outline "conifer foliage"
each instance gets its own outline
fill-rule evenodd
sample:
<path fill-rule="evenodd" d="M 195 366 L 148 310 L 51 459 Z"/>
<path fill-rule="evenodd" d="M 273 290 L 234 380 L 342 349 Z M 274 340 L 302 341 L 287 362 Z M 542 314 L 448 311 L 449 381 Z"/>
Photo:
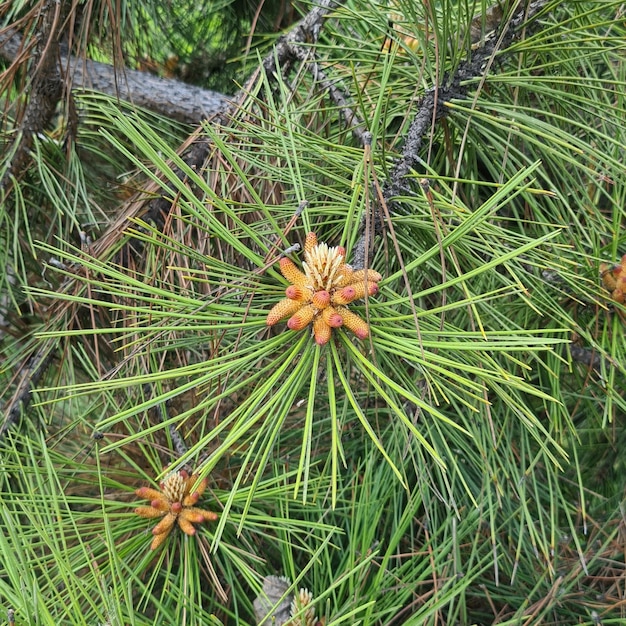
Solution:
<path fill-rule="evenodd" d="M 216 3 L 162 2 L 80 3 L 25 0 L 0 5 L 0 358 L 0 612 L 15 624 L 373 624 L 617 624 L 626 619 L 624 522 L 625 304 L 626 223 L 624 9 L 620 2 L 508 2 L 319 0 L 309 3 Z M 177 100 L 180 80 L 193 81 L 204 103 L 197 126 L 186 126 L 136 77 L 149 70 Z M 134 70 L 125 88 L 93 90 L 74 68 L 86 59 L 114 77 Z M 224 95 L 201 91 L 219 85 Z"/>

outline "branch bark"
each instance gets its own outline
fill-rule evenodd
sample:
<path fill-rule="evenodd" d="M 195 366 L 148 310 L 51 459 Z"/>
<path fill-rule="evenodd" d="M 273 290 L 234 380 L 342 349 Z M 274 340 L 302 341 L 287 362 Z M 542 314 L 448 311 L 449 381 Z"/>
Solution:
<path fill-rule="evenodd" d="M 177 80 L 158 77 L 148 73 L 60 54 L 57 70 L 62 72 L 67 82 L 73 90 L 93 90 L 113 96 L 159 114 L 184 123 L 197 124 L 222 109 L 229 102 L 229 97 L 217 92 L 190 85 Z M 0 57 L 11 62 L 17 58 L 21 50 L 22 38 L 16 30 L 8 30 L 0 34 Z"/>
<path fill-rule="evenodd" d="M 0 192 L 9 188 L 14 177 L 22 170 L 28 158 L 34 135 L 43 131 L 52 118 L 57 105 L 63 94 L 63 82 L 56 61 L 58 53 L 58 39 L 56 35 L 61 17 L 59 3 L 49 2 L 42 8 L 37 29 L 37 41 L 32 58 L 32 67 L 30 75 L 31 84 L 28 103 L 24 110 L 14 147 L 15 151 L 11 160 L 11 164 L 0 181 Z"/>
<path fill-rule="evenodd" d="M 54 349 L 48 345 L 44 345 L 41 349 L 20 368 L 19 373 L 20 380 L 13 398 L 7 403 L 4 413 L 4 420 L 0 427 L 0 439 L 4 437 L 9 429 L 18 421 L 21 414 L 26 411 L 32 399 L 32 391 L 37 385 L 47 370 L 52 361 Z"/>
<path fill-rule="evenodd" d="M 264 59 L 263 64 L 265 71 L 270 77 L 279 70 L 284 77 L 290 72 L 295 62 L 303 56 L 301 50 L 305 45 L 312 45 L 317 42 L 324 22 L 330 12 L 340 5 L 345 3 L 345 0 L 319 0 L 309 13 L 284 36 L 279 39 L 275 49 Z"/>
<path fill-rule="evenodd" d="M 423 139 L 431 126 L 434 116 L 435 122 L 446 115 L 445 103 L 457 98 L 466 98 L 469 86 L 466 81 L 484 76 L 488 70 L 490 60 L 497 51 L 508 48 L 518 36 L 521 27 L 529 28 L 528 23 L 544 6 L 548 0 L 536 0 L 515 14 L 509 22 L 506 32 L 499 38 L 492 39 L 473 53 L 468 60 L 460 64 L 456 71 L 445 75 L 441 85 L 436 86 L 425 95 L 409 129 L 401 155 L 383 188 L 383 195 L 391 210 L 392 198 L 406 191 L 405 176 L 419 163 L 419 152 Z"/>

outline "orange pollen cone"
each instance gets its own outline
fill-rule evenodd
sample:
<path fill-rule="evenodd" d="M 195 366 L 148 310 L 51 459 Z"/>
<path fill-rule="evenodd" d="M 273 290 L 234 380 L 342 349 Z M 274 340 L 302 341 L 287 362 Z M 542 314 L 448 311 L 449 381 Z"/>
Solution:
<path fill-rule="evenodd" d="M 360 339 L 365 339 L 369 334 L 369 327 L 367 323 L 357 315 L 344 307 L 338 309 L 339 316 L 340 314 L 343 319 L 343 326 L 351 331 Z"/>
<path fill-rule="evenodd" d="M 378 292 L 378 285 L 374 282 L 360 282 L 347 285 L 333 295 L 333 303 L 337 305 L 345 305 L 357 299 L 365 298 L 366 294 L 370 297 Z"/>
<path fill-rule="evenodd" d="M 147 487 L 140 487 L 135 492 L 137 496 L 144 499 L 157 500 L 161 500 L 163 496 L 160 492 L 154 489 Z"/>
<path fill-rule="evenodd" d="M 292 315 L 302 307 L 302 303 L 298 301 L 289 299 L 283 299 L 275 305 L 270 311 L 265 322 L 269 327 L 275 324 L 280 320 L 288 316 Z"/>
<path fill-rule="evenodd" d="M 315 340 L 318 345 L 322 345 L 327 344 L 329 340 L 331 335 L 332 329 L 324 319 L 322 316 L 318 316 L 314 321 L 313 325 L 313 329 Z"/>
<path fill-rule="evenodd" d="M 354 271 L 350 265 L 344 263 L 341 267 L 338 273 L 339 274 L 335 283 L 335 287 L 339 288 L 343 287 L 354 282 L 353 275 L 354 277 Z"/>
<path fill-rule="evenodd" d="M 163 533 L 169 533 L 173 527 L 176 521 L 176 516 L 169 513 L 154 527 L 152 531 L 153 535 L 159 535 Z"/>
<path fill-rule="evenodd" d="M 285 289 L 285 293 L 288 299 L 295 300 L 302 302 L 308 300 L 307 294 L 308 290 L 303 289 L 303 288 L 296 285 L 291 285 Z"/>
<path fill-rule="evenodd" d="M 169 535 L 168 531 L 163 533 L 156 535 L 153 539 L 150 546 L 151 550 L 155 550 L 162 544 L 163 544 Z"/>
<path fill-rule="evenodd" d="M 200 491 L 195 491 L 187 496 L 183 501 L 183 506 L 190 506 L 196 504 L 199 499 L 200 495 Z"/>
<path fill-rule="evenodd" d="M 311 305 L 308 305 L 303 307 L 288 320 L 287 325 L 291 330 L 300 330 L 307 326 L 312 321 L 316 311 L 315 307 Z"/>
<path fill-rule="evenodd" d="M 280 271 L 287 280 L 289 282 L 300 287 L 305 287 L 308 280 L 304 273 L 302 273 L 290 259 L 284 257 L 279 260 Z"/>
<path fill-rule="evenodd" d="M 341 316 L 333 307 L 329 307 L 322 312 L 321 316 L 328 325 L 332 328 L 337 328 L 343 326 L 343 320 Z"/>
<path fill-rule="evenodd" d="M 190 521 L 184 518 L 180 518 L 178 522 L 181 530 L 187 535 L 192 536 L 196 534 L 196 530 L 193 525 Z"/>
<path fill-rule="evenodd" d="M 327 307 L 330 303 L 331 298 L 327 290 L 322 290 L 315 293 L 312 300 L 312 304 L 319 309 L 323 309 Z"/>
<path fill-rule="evenodd" d="M 365 270 L 364 269 L 353 271 L 343 277 L 339 285 L 341 287 L 351 284 L 353 285 L 367 281 L 378 283 L 382 278 L 381 274 L 371 269 Z"/>
<path fill-rule="evenodd" d="M 318 245 L 318 240 L 316 234 L 313 232 L 309 232 L 306 237 L 304 247 L 305 253 L 310 253 L 313 248 Z"/>
<path fill-rule="evenodd" d="M 333 301 L 334 304 L 342 305 L 350 303 L 357 298 L 357 291 L 353 285 L 349 285 L 334 294 Z"/>
<path fill-rule="evenodd" d="M 626 255 L 624 255 L 620 263 L 613 265 L 602 263 L 600 269 L 603 286 L 608 290 L 615 301 L 623 303 L 625 299 L 626 285 Z"/>

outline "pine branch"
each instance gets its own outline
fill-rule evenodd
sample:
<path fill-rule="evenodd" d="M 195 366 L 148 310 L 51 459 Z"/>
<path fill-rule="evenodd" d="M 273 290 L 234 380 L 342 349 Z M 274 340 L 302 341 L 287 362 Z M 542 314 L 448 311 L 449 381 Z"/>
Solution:
<path fill-rule="evenodd" d="M 163 78 L 144 72 L 65 55 L 61 55 L 58 64 L 72 90 L 94 90 L 127 101 L 163 116 L 185 123 L 196 124 L 216 113 L 224 107 L 229 98 L 221 93 L 191 85 L 169 78 Z M 22 39 L 16 30 L 8 30 L 0 34 L 0 57 L 12 63 L 18 56 L 22 45 Z"/>
<path fill-rule="evenodd" d="M 134 199 L 124 205 L 118 217 L 101 237 L 93 243 L 92 252 L 97 259 L 107 256 L 125 234 L 125 230 L 130 220 L 139 216 L 154 222 L 158 226 L 162 226 L 171 207 L 171 202 L 156 182 L 150 182 L 143 191 L 140 199 Z M 300 58 L 301 51 L 297 50 L 297 46 L 313 43 L 318 40 L 324 20 L 332 9 L 341 3 L 331 0 L 322 0 L 283 38 L 274 51 L 267 56 L 263 63 L 266 72 L 270 74 L 279 66 L 283 73 L 290 71 L 293 61 Z M 0 431 L 0 435 L 4 434 L 7 428 L 17 420 L 20 406 L 26 406 L 30 400 L 32 390 L 46 371 L 55 349 L 51 342 L 46 344 L 48 350 L 46 359 L 39 359 L 38 355 L 43 352 L 35 352 L 32 358 L 37 364 L 36 375 L 31 375 L 32 369 L 25 373 L 15 398 L 5 410 L 5 422 Z M 198 170 L 208 157 L 211 147 L 211 143 L 200 129 L 191 135 L 178 151 L 182 158 L 189 167 Z M 219 125 L 227 125 L 231 117 L 246 98 L 252 86 L 258 79 L 260 70 L 256 69 L 239 93 L 221 107 L 215 115 L 213 122 Z M 139 255 L 143 244 L 131 240 L 122 252 L 122 263 L 130 254 Z M 173 167 L 173 171 L 181 180 L 185 180 L 186 174 L 178 168 Z M 158 197 L 146 203 L 144 198 L 155 193 Z M 70 309 L 71 303 L 60 303 L 61 308 Z M 71 290 L 71 284 L 65 287 Z M 170 188 L 175 188 L 170 182 Z"/>
<path fill-rule="evenodd" d="M 269 78 L 274 76 L 280 67 L 282 77 L 287 77 L 293 69 L 296 60 L 306 65 L 313 78 L 328 95 L 338 108 L 343 119 L 361 145 L 365 145 L 365 125 L 348 102 L 348 95 L 334 83 L 322 68 L 316 59 L 313 47 L 318 40 L 323 22 L 330 11 L 345 3 L 345 0 L 322 0 L 304 19 L 291 30 L 289 34 L 281 38 L 274 51 L 263 61 L 263 66 Z"/>
<path fill-rule="evenodd" d="M 485 76 L 490 68 L 490 61 L 496 52 L 506 50 L 518 37 L 522 26 L 528 31 L 531 26 L 529 22 L 539 13 L 549 0 L 536 0 L 515 14 L 508 23 L 508 27 L 500 38 L 493 38 L 472 53 L 467 61 L 461 63 L 453 73 L 447 73 L 442 80 L 442 84 L 431 89 L 424 97 L 409 129 L 401 155 L 383 188 L 383 195 L 390 210 L 394 210 L 394 197 L 410 191 L 405 182 L 405 178 L 419 163 L 419 153 L 424 137 L 434 122 L 442 119 L 447 113 L 445 104 L 454 99 L 466 99 L 470 81 Z"/>
<path fill-rule="evenodd" d="M 312 10 L 285 35 L 280 38 L 275 48 L 263 61 L 264 70 L 270 77 L 280 71 L 285 78 L 293 68 L 295 61 L 302 59 L 303 54 L 306 55 L 307 49 L 318 41 L 324 21 L 330 12 L 345 2 L 345 0 L 320 0 Z"/>
<path fill-rule="evenodd" d="M 34 136 L 43 131 L 53 117 L 57 105 L 63 95 L 63 83 L 56 61 L 59 47 L 57 34 L 61 19 L 59 2 L 46 2 L 41 9 L 37 34 L 37 42 L 32 58 L 31 86 L 28 103 L 24 111 L 10 166 L 0 181 L 0 194 L 4 194 L 12 184 L 13 178 L 23 170 L 28 159 Z"/>
<path fill-rule="evenodd" d="M 338 87 L 327 75 L 316 60 L 309 60 L 308 56 L 302 48 L 298 48 L 297 53 L 300 60 L 307 64 L 308 68 L 314 79 L 319 84 L 322 89 L 326 91 L 333 102 L 338 108 L 341 115 L 344 121 L 350 128 L 354 136 L 363 147 L 366 143 L 366 137 L 365 124 L 354 110 L 348 103 L 348 97 L 343 90 Z"/>
<path fill-rule="evenodd" d="M 32 391 L 37 385 L 51 363 L 54 350 L 49 344 L 44 344 L 20 369 L 20 380 L 13 398 L 6 404 L 4 420 L 0 428 L 0 440 L 4 437 L 10 428 L 18 421 L 20 416 L 26 411 L 32 399 Z"/>
<path fill-rule="evenodd" d="M 599 355 L 594 351 L 584 348 L 573 343 L 569 345 L 570 354 L 573 360 L 584 364 L 593 369 L 599 369 L 600 361 Z"/>
<path fill-rule="evenodd" d="M 266 73 L 272 77 L 279 68 L 285 78 L 293 68 L 293 62 L 305 56 L 310 46 L 317 42 L 324 22 L 329 12 L 346 0 L 322 0 L 313 9 L 284 36 L 280 39 L 274 50 L 267 55 L 262 64 Z M 208 156 L 212 143 L 200 132 L 191 136 L 181 148 L 180 152 L 187 165 L 193 169 L 200 168 Z M 241 104 L 247 97 L 254 83 L 258 80 L 259 70 L 256 70 L 246 82 L 242 89 L 219 111 L 212 121 L 216 125 L 226 126 Z M 161 193 L 158 198 L 151 201 L 141 212 L 145 218 L 161 225 L 171 206 L 171 202 Z M 123 230 L 125 225 L 118 222 L 110 226 L 107 232 L 117 238 Z M 346 112 L 351 124 L 358 124 L 356 115 Z M 184 180 L 185 174 L 177 168 L 172 168 L 178 177 Z M 106 240 L 108 249 L 110 237 L 105 234 L 101 239 L 101 243 Z M 137 213 L 128 215 L 124 222 L 130 217 L 135 217 Z M 103 246 L 95 246 L 97 252 Z M 323 89 L 328 87 L 323 83 Z"/>
<path fill-rule="evenodd" d="M 440 85 L 432 88 L 422 99 L 408 131 L 401 154 L 383 187 L 381 201 L 385 203 L 390 213 L 397 212 L 399 207 L 396 197 L 402 195 L 410 195 L 412 190 L 406 179 L 407 175 L 420 164 L 419 154 L 424 138 L 435 121 L 439 121 L 447 114 L 446 103 L 456 99 L 466 99 L 471 80 L 484 77 L 490 69 L 490 60 L 494 58 L 496 52 L 505 50 L 518 38 L 522 28 L 528 32 L 531 27 L 538 28 L 538 24 L 529 23 L 547 4 L 549 0 L 536 0 L 520 10 L 507 22 L 505 31 L 498 37 L 494 37 L 483 46 L 474 50 L 467 61 L 461 63 L 454 72 L 445 74 Z M 366 225 L 367 221 L 364 215 L 359 230 L 360 236 L 353 250 L 353 265 L 358 268 L 365 258 L 365 249 L 367 245 Z M 381 220 L 374 214 L 370 216 L 372 225 L 370 239 L 381 229 Z"/>

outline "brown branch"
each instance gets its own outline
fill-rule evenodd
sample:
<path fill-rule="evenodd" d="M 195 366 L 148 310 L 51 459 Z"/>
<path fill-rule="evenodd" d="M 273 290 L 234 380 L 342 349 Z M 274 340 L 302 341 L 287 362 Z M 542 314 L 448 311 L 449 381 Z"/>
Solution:
<path fill-rule="evenodd" d="M 91 90 L 107 94 L 172 119 L 189 124 L 198 124 L 203 120 L 224 108 L 229 98 L 221 93 L 187 84 L 177 80 L 158 77 L 148 73 L 70 56 L 61 55 L 59 65 L 72 90 Z M 0 57 L 12 63 L 17 57 L 21 49 L 22 39 L 16 30 L 8 30 L 0 34 Z"/>
<path fill-rule="evenodd" d="M 623 373 L 626 368 L 611 356 L 603 353 L 595 346 L 591 348 L 583 347 L 573 342 L 568 345 L 569 351 L 572 361 L 580 363 L 595 371 L 597 374 L 601 375 L 604 369 L 608 371 L 611 367 Z"/>
<path fill-rule="evenodd" d="M 118 68 L 89 60 L 78 60 L 70 58 L 68 72 L 74 88 L 90 89 L 112 95 L 159 114 L 181 122 L 197 124 L 222 109 L 228 101 L 228 97 L 220 93 L 184 83 L 178 80 L 162 78 L 149 73 L 123 68 Z"/>
<path fill-rule="evenodd" d="M 0 181 L 0 193 L 7 190 L 12 180 L 23 168 L 28 159 L 34 136 L 43 131 L 53 117 L 57 105 L 63 95 L 63 82 L 57 65 L 58 47 L 57 31 L 60 23 L 60 4 L 51 1 L 45 3 L 40 13 L 37 35 L 38 40 L 31 58 L 32 67 L 30 79 L 31 83 L 28 102 L 23 113 L 10 166 Z"/>
<path fill-rule="evenodd" d="M 148 73 L 126 68 L 120 68 L 86 59 L 81 59 L 71 56 L 61 55 L 59 64 L 72 89 L 82 89 L 98 91 L 110 95 L 178 121 L 195 124 L 223 110 L 231 98 L 220 93 L 187 84 L 177 80 L 158 77 Z M 274 51 L 266 57 L 263 64 L 270 77 L 279 66 L 284 76 L 290 71 L 294 61 L 302 57 L 302 44 L 314 44 L 318 39 L 324 20 L 332 9 L 343 2 L 335 0 L 321 0 L 289 33 L 280 39 Z M 16 30 L 8 29 L 0 34 L 0 57 L 12 63 L 22 51 L 22 38 Z"/>

